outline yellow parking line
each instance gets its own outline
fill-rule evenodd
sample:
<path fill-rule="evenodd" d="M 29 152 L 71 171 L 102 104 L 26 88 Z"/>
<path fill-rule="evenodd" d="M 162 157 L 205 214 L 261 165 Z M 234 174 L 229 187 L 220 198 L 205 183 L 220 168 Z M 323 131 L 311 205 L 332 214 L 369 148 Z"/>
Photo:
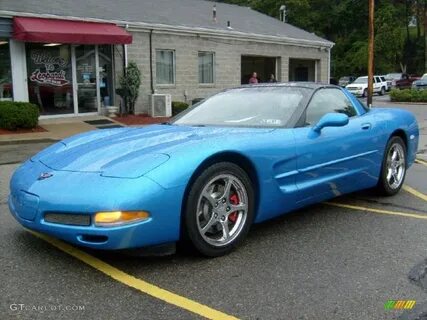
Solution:
<path fill-rule="evenodd" d="M 353 205 L 344 204 L 332 202 L 325 202 L 323 203 L 332 206 L 350 209 L 357 210 L 372 212 L 377 213 L 390 215 L 401 216 L 410 218 L 423 219 L 427 220 L 427 215 L 422 215 L 409 213 L 394 211 L 385 210 L 372 208 Z"/>
<path fill-rule="evenodd" d="M 427 166 L 427 162 L 423 160 L 419 159 L 415 159 L 415 162 L 422 165 Z"/>
<path fill-rule="evenodd" d="M 427 195 L 424 194 L 407 185 L 403 185 L 402 189 L 403 188 L 406 191 L 410 193 L 416 197 L 417 197 L 425 201 L 427 201 Z"/>
<path fill-rule="evenodd" d="M 207 319 L 230 320 L 239 320 L 235 317 L 216 310 L 192 300 L 166 290 L 142 280 L 134 277 L 110 265 L 103 261 L 59 240 L 50 237 L 27 229 L 30 232 L 37 237 L 45 241 L 64 252 L 74 257 L 119 282 L 165 302 L 199 315 Z"/>

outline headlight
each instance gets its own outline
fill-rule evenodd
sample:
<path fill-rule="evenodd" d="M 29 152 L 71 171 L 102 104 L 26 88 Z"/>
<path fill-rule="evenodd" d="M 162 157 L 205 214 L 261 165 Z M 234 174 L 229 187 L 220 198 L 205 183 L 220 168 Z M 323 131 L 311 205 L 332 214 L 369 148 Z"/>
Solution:
<path fill-rule="evenodd" d="M 145 220 L 150 217 L 149 213 L 145 211 L 113 211 L 109 212 L 97 212 L 94 217 L 94 221 L 96 226 L 106 227 L 123 225 L 137 222 Z"/>

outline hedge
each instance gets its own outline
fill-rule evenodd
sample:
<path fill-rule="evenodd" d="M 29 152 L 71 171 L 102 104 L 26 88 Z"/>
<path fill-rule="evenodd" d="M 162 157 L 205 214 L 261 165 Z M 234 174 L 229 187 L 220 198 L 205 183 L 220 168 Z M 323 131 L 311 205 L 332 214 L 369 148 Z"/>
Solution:
<path fill-rule="evenodd" d="M 184 102 L 177 101 L 173 101 L 172 104 L 172 115 L 174 116 L 187 109 L 189 105 L 190 104 L 188 104 Z"/>
<path fill-rule="evenodd" d="M 402 90 L 397 89 L 393 89 L 390 93 L 391 101 L 398 102 L 427 102 L 427 90 L 406 89 Z"/>
<path fill-rule="evenodd" d="M 19 128 L 25 128 L 30 129 L 36 127 L 38 123 L 39 111 L 38 107 L 35 105 L 30 103 L 22 102 L 0 101 L 0 128 L 10 130 L 15 130 Z"/>

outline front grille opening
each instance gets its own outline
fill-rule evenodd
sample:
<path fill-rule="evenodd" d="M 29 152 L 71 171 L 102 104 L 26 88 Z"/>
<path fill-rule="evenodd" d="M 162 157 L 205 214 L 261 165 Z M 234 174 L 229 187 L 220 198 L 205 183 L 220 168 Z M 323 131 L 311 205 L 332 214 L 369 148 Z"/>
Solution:
<path fill-rule="evenodd" d="M 81 235 L 80 238 L 81 241 L 91 243 L 102 243 L 107 242 L 108 238 L 107 236 L 99 235 Z"/>
<path fill-rule="evenodd" d="M 91 224 L 91 216 L 87 214 L 62 213 L 49 212 L 44 215 L 44 218 L 45 222 L 67 225 L 82 226 L 90 226 Z"/>

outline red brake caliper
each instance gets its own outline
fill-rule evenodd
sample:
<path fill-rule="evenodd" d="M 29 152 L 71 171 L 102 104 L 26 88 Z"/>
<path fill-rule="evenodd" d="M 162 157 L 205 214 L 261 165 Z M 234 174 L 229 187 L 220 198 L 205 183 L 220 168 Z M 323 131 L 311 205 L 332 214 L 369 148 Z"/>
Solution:
<path fill-rule="evenodd" d="M 237 194 L 235 192 L 230 198 L 229 200 L 232 205 L 238 205 L 240 201 Z M 237 211 L 233 211 L 228 217 L 229 221 L 232 221 L 230 222 L 235 223 L 237 219 L 238 215 L 238 213 Z"/>

